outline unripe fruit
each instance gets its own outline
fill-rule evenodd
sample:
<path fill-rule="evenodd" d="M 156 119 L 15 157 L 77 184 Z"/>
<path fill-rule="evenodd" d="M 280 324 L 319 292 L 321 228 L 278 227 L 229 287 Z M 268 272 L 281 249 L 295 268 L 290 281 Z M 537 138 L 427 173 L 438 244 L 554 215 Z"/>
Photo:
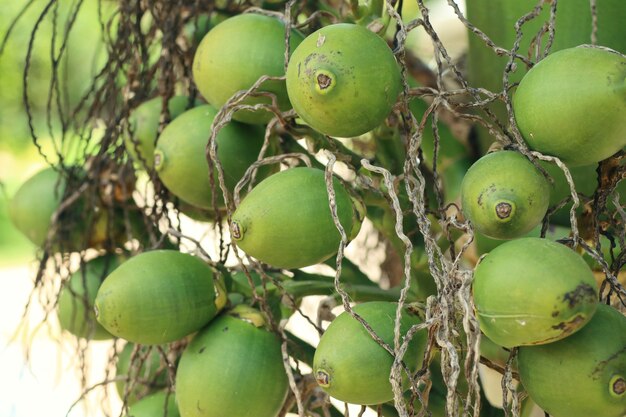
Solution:
<path fill-rule="evenodd" d="M 155 168 L 159 177 L 170 191 L 185 202 L 202 209 L 213 210 L 211 185 L 209 177 L 209 167 L 205 155 L 205 151 L 211 132 L 211 125 L 217 112 L 212 106 L 204 105 L 187 111 L 171 123 L 163 130 L 155 151 Z M 264 129 L 232 122 L 222 128 L 216 137 L 218 158 L 221 162 L 227 187 L 232 191 L 249 166 L 256 161 L 264 141 Z M 215 167 L 214 174 L 218 208 L 222 208 L 224 204 L 218 178 L 217 170 Z"/>
<path fill-rule="evenodd" d="M 368 132 L 384 122 L 396 101 L 401 89 L 401 80 L 399 68 L 391 50 L 382 38 L 362 26 L 351 24 L 334 24 L 323 28 L 308 36 L 294 52 L 290 60 L 287 72 L 287 91 L 294 109 L 303 120 L 317 131 L 331 136 L 346 137 L 357 136 Z"/>
<path fill-rule="evenodd" d="M 393 359 L 392 355 L 376 342 L 360 322 L 345 311 L 334 319 L 324 333 L 321 338 L 314 357 L 313 372 L 320 386 L 330 395 L 338 400 L 356 404 L 369 405 L 383 403 L 393 399 L 393 394 L 390 376 Z M 354 306 L 353 310 L 366 321 L 380 338 L 393 349 L 395 317 L 397 304 L 388 302 L 368 302 Z M 427 341 L 426 331 L 420 331 L 415 334 L 403 359 L 409 369 L 413 372 L 420 368 Z M 421 324 L 421 319 L 407 308 L 402 312 L 401 325 L 401 335 L 405 335 L 413 325 Z M 408 380 L 404 379 L 404 387 Z"/>
<path fill-rule="evenodd" d="M 626 413 L 626 317 L 608 305 L 600 304 L 592 320 L 577 333 L 557 342 L 542 346 L 520 347 L 518 357 L 519 373 L 524 387 L 536 403 L 553 417 L 588 417 L 592 416 L 613 417 L 623 417 Z"/>
<path fill-rule="evenodd" d="M 285 44 L 285 25 L 279 20 L 272 17 L 250 13 L 232 17 L 220 23 L 207 34 L 198 46 L 193 65 L 193 78 L 200 92 L 213 107 L 220 108 L 238 91 L 250 89 L 262 75 L 275 76 L 284 76 Z M 282 111 L 290 109 L 284 81 L 265 81 L 259 91 L 274 93 Z M 234 119 L 242 122 L 256 124 L 266 123 L 274 116 L 271 112 L 260 110 L 255 112 L 247 111 L 235 112 Z M 290 37 L 290 49 L 292 52 L 304 37 L 297 31 L 292 30 Z M 256 96 L 247 98 L 244 104 L 271 103 L 271 98 Z"/>
<path fill-rule="evenodd" d="M 482 331 L 494 342 L 505 347 L 550 343 L 568 336 L 583 327 L 592 317 L 598 304 L 598 288 L 592 272 L 580 255 L 565 246 L 545 239 L 529 237 L 517 239 L 503 243 L 485 256 L 475 269 L 473 288 L 473 294 L 477 316 Z"/>
<path fill-rule="evenodd" d="M 530 148 L 548 155 L 556 156 L 571 166 L 589 165 L 608 158 L 626 145 L 626 57 L 614 51 L 598 47 L 581 46 L 554 52 L 538 63 L 524 76 L 513 97 L 515 118 L 519 128 Z"/>
<path fill-rule="evenodd" d="M 168 369 L 162 358 L 160 353 L 156 346 L 140 346 L 137 351 L 135 357 L 133 357 L 133 351 L 138 345 L 131 343 L 127 343 L 119 354 L 117 360 L 115 377 L 116 377 L 116 389 L 120 399 L 125 400 L 128 404 L 132 404 L 155 391 L 166 387 L 168 380 Z"/>
<path fill-rule="evenodd" d="M 196 257 L 171 250 L 157 250 L 137 255 L 125 262 L 109 275 L 99 290 L 95 302 L 97 319 L 108 331 L 117 336 L 136 343 L 147 344 L 162 344 L 177 340 L 198 330 L 212 319 L 223 305 L 216 305 L 216 301 L 221 299 L 220 289 L 215 287 L 213 270 L 204 262 Z"/>
<path fill-rule="evenodd" d="M 175 395 L 172 393 L 168 395 L 167 391 L 161 391 L 145 397 L 129 407 L 129 412 L 128 417 L 179 417 L 180 415 L 176 404 Z"/>
<path fill-rule="evenodd" d="M 276 417 L 285 399 L 288 388 L 288 382 L 282 358 L 280 341 L 276 336 L 257 324 L 263 324 L 254 317 L 263 318 L 259 312 L 244 305 L 239 305 L 234 311 L 221 315 L 200 332 L 195 337 L 183 353 L 178 367 L 176 380 L 177 398 L 181 416 L 188 417 Z"/>
<path fill-rule="evenodd" d="M 341 236 L 333 221 L 325 181 L 324 171 L 315 168 L 299 167 L 280 172 L 271 176 L 260 183 L 246 196 L 232 216 L 231 234 L 237 245 L 249 255 L 273 266 L 287 269 L 304 267 L 322 262 L 337 252 Z M 358 234 L 363 216 L 347 191 L 338 180 L 334 179 L 333 183 L 336 196 L 337 212 L 341 224 L 350 240 Z"/>
<path fill-rule="evenodd" d="M 497 239 L 511 239 L 522 236 L 532 230 L 543 218 L 548 208 L 550 192 L 549 184 L 541 172 L 525 157 L 521 154 L 513 151 L 501 151 L 486 155 L 471 166 L 464 177 L 461 188 L 461 196 L 463 213 L 470 220 L 477 231 L 489 237 Z"/>

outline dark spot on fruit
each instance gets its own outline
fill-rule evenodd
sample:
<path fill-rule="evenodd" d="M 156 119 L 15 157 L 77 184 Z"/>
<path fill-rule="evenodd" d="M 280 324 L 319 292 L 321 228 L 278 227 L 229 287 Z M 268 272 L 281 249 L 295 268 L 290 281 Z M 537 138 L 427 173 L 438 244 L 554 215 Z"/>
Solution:
<path fill-rule="evenodd" d="M 484 192 L 481 192 L 478 197 L 477 202 L 479 206 L 482 206 L 482 200 Z"/>
<path fill-rule="evenodd" d="M 510 217 L 512 210 L 512 205 L 506 202 L 501 202 L 496 205 L 495 211 L 498 218 L 502 219 L 506 219 Z"/>
<path fill-rule="evenodd" d="M 621 378 L 619 378 L 613 382 L 612 387 L 613 392 L 617 395 L 621 395 L 625 393 L 626 391 L 626 380 L 620 377 Z"/>
<path fill-rule="evenodd" d="M 235 221 L 233 221 L 231 225 L 231 231 L 233 239 L 238 240 L 240 240 L 243 236 L 242 230 L 238 223 Z"/>
<path fill-rule="evenodd" d="M 555 311 L 552 312 L 551 316 L 553 317 L 557 317 L 559 314 L 559 312 L 555 310 Z"/>
<path fill-rule="evenodd" d="M 571 309 L 587 301 L 595 301 L 596 295 L 594 288 L 590 285 L 586 283 L 580 283 L 574 290 L 567 293 L 563 296 L 563 301 L 568 303 L 568 307 Z"/>
<path fill-rule="evenodd" d="M 223 332 L 227 332 L 229 330 L 228 326 L 224 327 L 222 330 Z"/>
<path fill-rule="evenodd" d="M 323 387 L 329 387 L 330 385 L 330 378 L 329 374 L 325 371 L 324 370 L 320 370 L 316 372 L 315 377 L 318 384 L 319 385 Z"/>
<path fill-rule="evenodd" d="M 197 352 L 200 354 L 201 354 L 205 351 L 206 347 L 204 346 Z"/>
<path fill-rule="evenodd" d="M 318 74 L 317 77 L 317 81 L 319 88 L 323 90 L 324 89 L 328 88 L 332 84 L 332 80 L 328 75 L 324 74 Z"/>
<path fill-rule="evenodd" d="M 607 365 L 613 360 L 626 352 L 626 346 L 624 346 L 621 350 L 615 353 L 605 360 L 601 361 L 599 361 L 597 366 L 596 366 L 591 374 L 592 377 L 597 374 L 600 374 Z"/>
<path fill-rule="evenodd" d="M 571 320 L 562 322 L 551 327 L 556 330 L 562 330 L 561 335 L 569 334 L 581 327 L 581 323 L 585 321 L 585 317 L 579 314 L 572 319 Z"/>

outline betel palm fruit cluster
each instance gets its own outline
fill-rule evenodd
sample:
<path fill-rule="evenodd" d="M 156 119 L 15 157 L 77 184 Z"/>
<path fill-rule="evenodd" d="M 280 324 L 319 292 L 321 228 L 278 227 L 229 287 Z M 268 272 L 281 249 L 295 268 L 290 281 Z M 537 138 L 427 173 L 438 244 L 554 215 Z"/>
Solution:
<path fill-rule="evenodd" d="M 345 416 L 343 402 L 362 406 L 363 412 L 386 416 L 504 416 L 509 404 L 492 404 L 483 393 L 491 388 L 478 374 L 479 359 L 508 376 L 519 376 L 521 386 L 510 394 L 529 393 L 520 410 L 527 417 L 534 403 L 553 417 L 622 417 L 626 412 L 625 294 L 619 273 L 626 263 L 623 150 L 626 145 L 626 61 L 622 53 L 596 46 L 540 48 L 542 40 L 582 26 L 567 24 L 572 5 L 501 3 L 467 2 L 468 14 L 492 23 L 486 27 L 467 26 L 471 38 L 468 71 L 451 57 L 428 16 L 434 1 L 394 2 L 167 2 L 159 0 L 119 6 L 109 26 L 120 31 L 105 38 L 108 51 L 119 51 L 130 62 L 110 61 L 84 103 L 94 102 L 89 123 L 107 128 L 92 135 L 100 141 L 70 165 L 64 158 L 24 183 L 11 202 L 10 215 L 16 226 L 40 249 L 44 267 L 48 258 L 57 263 L 57 297 L 50 307 L 67 337 L 81 347 L 95 341 L 113 345 L 114 384 L 126 416 L 238 417 Z M 513 62 L 496 70 L 503 89 L 481 86 L 473 49 L 477 38 L 495 59 L 510 58 Z M 505 41 L 523 13 L 522 28 L 542 22 L 532 34 L 518 32 L 519 42 Z M 431 63 L 414 44 L 421 36 L 436 48 Z M 318 342 L 294 328 L 297 316 L 304 316 Z M 500 143 L 489 152 L 483 149 L 484 131 Z M 602 25 L 611 25 L 606 10 L 610 1 L 598 6 Z M 306 312 L 311 296 L 320 296 L 315 314 Z M 505 365 L 510 351 L 518 352 L 516 362 Z M 615 31 L 625 30 L 615 10 Z M 495 71 L 484 56 L 485 74 Z M 100 97 L 115 97 L 104 109 Z M 42 289 L 50 280 L 38 279 Z"/>

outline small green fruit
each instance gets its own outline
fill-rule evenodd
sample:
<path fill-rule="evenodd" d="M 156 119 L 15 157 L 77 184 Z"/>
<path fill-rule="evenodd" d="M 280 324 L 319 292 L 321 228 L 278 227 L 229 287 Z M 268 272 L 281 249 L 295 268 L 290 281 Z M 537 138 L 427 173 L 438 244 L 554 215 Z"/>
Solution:
<path fill-rule="evenodd" d="M 474 270 L 473 294 L 477 316 L 482 331 L 494 342 L 505 347 L 541 344 L 553 342 L 568 336 L 583 327 L 592 317 L 598 304 L 598 288 L 592 272 L 580 255 L 565 246 L 545 239 L 529 237 L 505 242 L 486 255 Z"/>
<path fill-rule="evenodd" d="M 541 172 L 525 157 L 521 154 L 513 151 L 501 151 L 486 155 L 472 165 L 465 175 L 461 187 L 461 196 L 463 213 L 470 220 L 477 231 L 489 237 L 497 239 L 511 239 L 522 236 L 530 231 L 541 222 L 548 208 L 550 192 L 549 184 Z"/>
<path fill-rule="evenodd" d="M 185 202 L 202 209 L 213 210 L 211 186 L 209 175 L 209 169 L 205 154 L 206 147 L 211 133 L 211 124 L 218 111 L 207 104 L 187 111 L 171 123 L 163 130 L 155 151 L 154 165 L 159 177 L 170 191 Z M 264 130 L 235 122 L 231 122 L 220 130 L 216 138 L 217 144 L 217 156 L 223 167 L 227 187 L 232 191 L 252 163 L 256 161 L 264 141 Z M 220 209 L 224 204 L 218 178 L 217 168 L 214 172 L 215 187 L 218 194 L 217 203 Z M 263 176 L 267 171 L 261 170 L 259 175 Z"/>
<path fill-rule="evenodd" d="M 218 24 L 204 37 L 197 49 L 193 65 L 193 78 L 200 92 L 213 107 L 220 108 L 238 91 L 249 89 L 263 75 L 279 77 L 285 75 L 284 63 L 285 57 L 285 25 L 277 18 L 251 13 L 247 13 L 232 17 Z M 261 85 L 260 91 L 275 94 L 280 109 L 284 111 L 291 108 L 287 95 L 284 81 L 267 81 Z M 273 117 L 273 113 L 263 110 L 257 111 L 239 111 L 235 113 L 234 119 L 241 122 L 256 124 L 266 123 Z M 290 49 L 292 52 L 304 37 L 297 31 L 292 29 L 290 40 Z M 250 97 L 243 103 L 251 105 L 260 103 L 271 104 L 270 97 Z"/>
<path fill-rule="evenodd" d="M 519 129 L 530 148 L 548 155 L 556 156 L 570 166 L 590 165 L 607 158 L 626 146 L 626 74 L 626 56 L 601 47 L 580 46 L 553 53 L 538 63 L 522 79 L 513 98 L 514 113 Z"/>
<path fill-rule="evenodd" d="M 183 353 L 178 367 L 176 381 L 178 404 L 182 417 L 276 417 L 285 399 L 288 389 L 288 382 L 282 359 L 280 339 L 262 327 L 257 327 L 252 316 L 261 316 L 258 311 L 244 311 L 221 315 L 200 332 L 195 337 Z"/>
<path fill-rule="evenodd" d="M 215 286 L 213 270 L 204 262 L 196 257 L 171 250 L 157 250 L 137 255 L 125 262 L 109 275 L 99 290 L 95 302 L 97 319 L 110 333 L 135 343 L 148 344 L 163 344 L 177 340 L 198 330 L 212 319 L 224 305 L 216 305 L 216 299 L 220 299 Z"/>
<path fill-rule="evenodd" d="M 319 385 L 330 395 L 338 400 L 356 404 L 370 405 L 383 403 L 394 399 L 390 378 L 393 356 L 377 343 L 362 325 L 348 313 L 344 312 L 331 322 L 321 338 L 314 357 L 313 372 Z M 367 322 L 378 336 L 393 349 L 394 325 L 397 304 L 388 302 L 368 302 L 355 306 L 353 310 Z M 421 331 L 415 334 L 403 359 L 412 372 L 420 368 L 427 341 L 426 331 Z M 402 312 L 401 325 L 401 334 L 405 335 L 412 326 L 421 323 L 420 317 L 406 309 Z"/>
<path fill-rule="evenodd" d="M 167 391 L 161 391 L 145 397 L 129 407 L 129 412 L 127 417 L 179 417 L 180 415 L 176 402 L 175 395 L 172 393 L 168 395 Z"/>
<path fill-rule="evenodd" d="M 366 133 L 383 123 L 394 105 L 401 90 L 401 79 L 399 67 L 391 50 L 383 39 L 364 27 L 353 24 L 334 24 L 323 28 L 309 35 L 294 52 L 289 63 L 287 73 L 287 91 L 294 109 L 303 120 L 313 128 L 324 134 L 341 137 L 352 137 Z"/>
<path fill-rule="evenodd" d="M 167 366 L 162 360 L 160 352 L 156 347 L 150 346 L 140 346 L 134 359 L 132 355 L 133 351 L 137 345 L 131 343 L 127 343 L 119 354 L 116 366 L 116 379 L 121 378 L 127 378 L 116 381 L 116 389 L 120 399 L 125 400 L 129 404 L 135 403 L 140 399 L 158 390 L 165 388 L 168 382 L 168 371 Z"/>
<path fill-rule="evenodd" d="M 112 254 L 92 259 L 70 277 L 59 296 L 57 313 L 61 327 L 65 330 L 77 337 L 92 340 L 104 340 L 114 338 L 96 320 L 95 313 L 93 309 L 95 298 L 103 279 L 120 264 L 117 257 Z"/>
<path fill-rule="evenodd" d="M 522 383 L 534 401 L 552 417 L 588 417 L 592 416 L 613 417 L 623 417 L 626 413 L 626 317 L 608 305 L 600 304 L 595 315 L 588 324 L 575 334 L 557 342 L 542 346 L 520 347 L 518 355 L 519 371 Z"/>
<path fill-rule="evenodd" d="M 337 252 L 341 237 L 333 221 L 326 187 L 324 171 L 315 168 L 299 167 L 280 172 L 271 176 L 260 183 L 246 196 L 232 216 L 231 234 L 237 245 L 249 255 L 276 267 L 288 269 L 304 267 L 322 262 Z M 339 180 L 333 179 L 338 217 L 349 239 L 354 238 L 360 229 L 362 217 L 353 200 Z"/>
<path fill-rule="evenodd" d="M 124 143 L 127 151 L 134 161 L 140 163 L 143 161 L 148 168 L 153 168 L 154 150 L 158 132 L 163 101 L 161 97 L 156 97 L 141 104 L 130 114 L 129 118 L 130 130 L 132 137 L 124 137 Z M 173 120 L 185 111 L 190 105 L 189 98 L 185 96 L 173 96 L 168 102 L 168 109 L 171 121 Z"/>

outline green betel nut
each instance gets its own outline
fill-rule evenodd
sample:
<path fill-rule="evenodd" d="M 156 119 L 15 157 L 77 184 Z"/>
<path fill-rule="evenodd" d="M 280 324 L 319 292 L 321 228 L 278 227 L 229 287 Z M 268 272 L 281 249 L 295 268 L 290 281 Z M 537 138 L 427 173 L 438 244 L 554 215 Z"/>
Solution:
<path fill-rule="evenodd" d="M 553 53 L 541 61 L 527 73 L 520 83 L 513 97 L 514 114 L 519 129 L 530 148 L 548 155 L 556 156 L 571 166 L 589 165 L 607 158 L 626 146 L 626 75 L 626 57 L 619 53 L 600 47 L 580 46 Z"/>
<path fill-rule="evenodd" d="M 393 356 L 375 341 L 362 324 L 345 311 L 333 320 L 322 336 L 314 356 L 313 373 L 319 385 L 330 395 L 338 400 L 356 404 L 370 405 L 383 403 L 394 399 L 390 378 Z M 381 339 L 393 349 L 394 326 L 397 304 L 389 302 L 367 302 L 354 307 L 354 312 L 364 319 Z M 426 331 L 418 331 L 414 336 L 403 359 L 412 372 L 420 368 L 427 340 Z M 401 334 L 405 335 L 412 326 L 421 323 L 420 317 L 405 308 L 401 317 Z M 407 387 L 408 380 L 403 371 L 403 387 Z"/>
<path fill-rule="evenodd" d="M 401 80 L 399 68 L 391 50 L 382 38 L 362 26 L 351 24 L 334 24 L 323 28 L 308 36 L 293 53 L 287 69 L 287 91 L 294 109 L 303 120 L 317 131 L 331 136 L 346 137 L 357 136 L 368 132 L 381 124 L 389 114 L 401 90 Z"/>
<path fill-rule="evenodd" d="M 497 239 L 510 239 L 522 236 L 530 231 L 541 222 L 548 208 L 550 193 L 550 187 L 548 182 L 540 171 L 525 157 L 521 154 L 513 151 L 501 151 L 486 155 L 471 166 L 464 177 L 461 187 L 461 197 L 463 213 L 471 222 L 477 231 L 489 237 Z"/>
<path fill-rule="evenodd" d="M 534 401 L 552 417 L 588 417 L 592 416 L 613 417 L 623 417 L 626 413 L 626 316 L 609 306 L 600 304 L 591 321 L 575 334 L 557 342 L 541 346 L 520 347 L 518 357 L 519 373 L 524 387 Z"/>
<path fill-rule="evenodd" d="M 217 300 L 219 295 L 215 287 L 213 270 L 204 262 L 196 257 L 171 250 L 157 250 L 137 255 L 125 262 L 109 275 L 99 290 L 95 302 L 97 321 L 112 334 L 135 343 L 148 344 L 162 344 L 178 340 L 198 330 L 212 319 L 223 306 Z"/>
<path fill-rule="evenodd" d="M 304 267 L 322 262 L 337 253 L 341 236 L 333 221 L 329 204 L 324 171 L 313 168 L 300 167 L 291 169 L 274 174 L 257 185 L 243 200 L 232 216 L 231 229 L 231 236 L 238 246 L 249 255 L 275 267 L 290 269 Z M 360 228 L 362 216 L 345 187 L 335 178 L 333 182 L 339 220 L 349 240 L 355 237 Z"/>
<path fill-rule="evenodd" d="M 592 272 L 580 255 L 563 245 L 544 239 L 529 237 L 506 242 L 494 249 L 484 257 L 475 270 L 473 286 L 473 295 L 477 316 L 482 331 L 494 342 L 505 347 L 510 347 L 550 343 L 568 336 L 582 328 L 592 317 L 598 305 L 598 288 Z"/>

